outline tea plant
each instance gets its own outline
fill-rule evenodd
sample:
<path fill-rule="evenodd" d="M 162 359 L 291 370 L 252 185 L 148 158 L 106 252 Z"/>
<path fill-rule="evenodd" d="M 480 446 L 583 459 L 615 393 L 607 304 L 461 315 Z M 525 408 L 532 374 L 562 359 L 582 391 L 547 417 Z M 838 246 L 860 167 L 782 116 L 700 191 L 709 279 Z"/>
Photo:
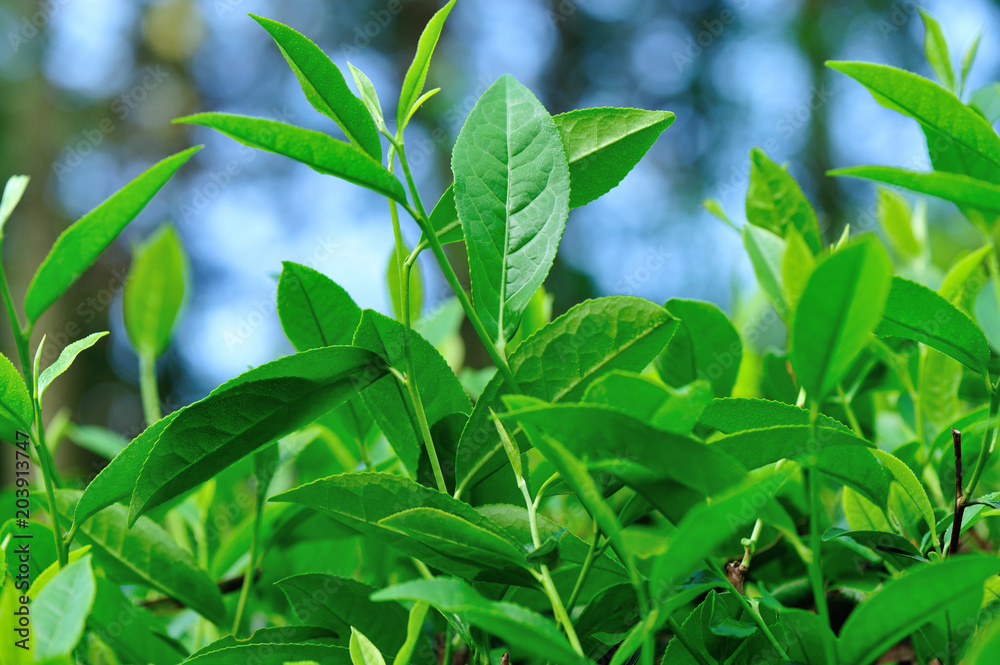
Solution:
<path fill-rule="evenodd" d="M 927 137 L 931 172 L 865 165 L 836 171 L 952 201 L 981 233 L 984 244 L 941 272 L 923 218 L 896 189 L 880 188 L 874 216 L 892 256 L 873 232 L 825 236 L 815 211 L 787 170 L 754 149 L 744 225 L 736 228 L 716 201 L 705 205 L 739 232 L 769 306 L 739 328 L 710 303 L 613 296 L 581 302 L 553 320 L 544 285 L 571 211 L 617 186 L 674 119 L 670 112 L 619 108 L 580 109 L 552 117 L 526 87 L 504 75 L 484 93 L 465 121 L 452 152 L 453 182 L 428 212 L 406 157 L 405 128 L 436 89 L 424 92 L 429 65 L 453 0 L 428 23 L 405 77 L 391 130 L 370 79 L 350 65 L 357 95 L 321 48 L 286 25 L 254 16 L 273 38 L 315 109 L 335 123 L 348 140 L 270 120 L 209 112 L 181 118 L 383 194 L 395 243 L 388 279 L 396 320 L 359 306 L 331 279 L 303 265 L 285 262 L 278 284 L 278 317 L 296 353 L 246 371 L 191 405 L 162 415 L 154 370 L 181 308 L 185 258 L 175 233 L 167 226 L 139 248 L 123 298 L 126 330 L 139 358 L 146 430 L 126 444 L 104 429 L 40 420 L 44 391 L 102 332 L 72 343 L 45 369 L 30 345 L 35 324 L 196 149 L 187 150 L 152 167 L 60 236 L 16 309 L 2 270 L 0 282 L 21 368 L 0 362 L 0 424 L 17 457 L 12 499 L 23 512 L 0 529 L 5 569 L 0 605 L 2 663 L 339 663 L 359 665 L 628 662 L 845 665 L 893 661 L 994 663 L 1000 650 L 998 532 L 1000 474 L 992 458 L 999 409 L 1000 281 L 994 230 L 1000 210 L 1000 139 L 992 127 L 1000 101 L 993 86 L 962 99 L 978 39 L 956 75 L 939 25 L 924 13 L 927 57 L 941 85 L 899 69 L 868 63 L 829 63 L 869 89 L 877 102 L 916 120 Z M 77 490 L 60 477 L 49 448 L 65 437 L 111 460 L 98 475 Z M 416 260 L 428 248 L 455 295 L 425 314 Z M 461 325 L 467 320 L 494 364 L 490 371 L 463 369 Z M 788 330 L 784 349 L 757 349 L 761 329 L 772 321 Z M 0 201 L 0 232 L 28 182 L 15 176 Z M 44 485 L 46 520 L 30 512 L 34 464 Z M 401 212 L 412 218 L 422 233 L 412 250 L 403 241 Z M 446 248 L 468 256 L 470 296 Z"/>

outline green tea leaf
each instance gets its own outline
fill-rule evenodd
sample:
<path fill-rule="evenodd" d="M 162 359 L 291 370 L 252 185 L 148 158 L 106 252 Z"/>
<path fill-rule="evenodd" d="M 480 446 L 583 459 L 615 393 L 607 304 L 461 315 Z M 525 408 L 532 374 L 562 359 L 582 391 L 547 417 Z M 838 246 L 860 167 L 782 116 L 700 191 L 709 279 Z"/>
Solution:
<path fill-rule="evenodd" d="M 446 244 L 463 241 L 464 239 L 463 231 L 456 205 L 453 182 L 444 192 L 429 215 L 429 225 L 436 233 L 440 242 Z"/>
<path fill-rule="evenodd" d="M 811 399 L 819 401 L 831 392 L 847 371 L 860 351 L 867 346 L 871 334 L 881 319 L 891 285 L 892 267 L 886 252 L 875 238 L 868 236 L 850 242 L 843 248 L 821 261 L 811 275 L 795 314 L 791 334 L 791 360 L 799 386 L 804 388 Z"/>
<path fill-rule="evenodd" d="M 376 588 L 355 580 L 322 573 L 306 573 L 282 579 L 276 583 L 287 598 L 290 606 L 303 622 L 310 622 L 333 631 L 340 635 L 346 635 L 353 626 L 369 636 L 372 642 L 383 652 L 394 652 L 403 646 L 404 631 L 408 621 L 407 610 L 395 603 L 375 603 L 369 599 Z"/>
<path fill-rule="evenodd" d="M 447 556 L 416 539 L 407 537 L 398 531 L 380 523 L 384 519 L 403 511 L 415 508 L 428 508 L 450 514 L 454 517 L 506 540 L 517 548 L 517 543 L 502 529 L 480 514 L 471 506 L 448 495 L 418 484 L 413 480 L 382 472 L 359 472 L 335 475 L 298 487 L 271 498 L 271 502 L 289 502 L 301 504 L 325 513 L 341 523 L 421 560 L 431 567 L 468 579 L 534 585 L 534 578 L 524 573 L 519 575 L 508 568 L 497 570 L 475 561 Z"/>
<path fill-rule="evenodd" d="M 34 412 L 31 398 L 20 374 L 6 356 L 0 354 L 0 415 L 9 422 L 3 427 L 6 431 L 2 432 L 7 441 L 13 442 L 16 440 L 15 429 L 19 428 L 21 431 L 28 432 L 34 419 Z"/>
<path fill-rule="evenodd" d="M 439 39 L 445 21 L 454 5 L 456 0 L 450 0 L 446 5 L 436 12 L 428 22 L 419 39 L 414 59 L 406 73 L 400 94 L 397 112 L 397 134 L 401 136 L 408 120 L 422 93 L 432 56 Z"/>
<path fill-rule="evenodd" d="M 752 398 L 716 398 L 702 411 L 699 421 L 700 425 L 728 434 L 771 427 L 793 425 L 805 426 L 809 424 L 809 412 L 794 405 L 776 401 Z M 838 430 L 846 434 L 853 434 L 851 429 L 837 420 L 823 414 L 818 414 L 817 426 Z"/>
<path fill-rule="evenodd" d="M 893 190 L 886 187 L 877 187 L 877 218 L 881 231 L 889 242 L 896 255 L 905 259 L 912 259 L 918 257 L 922 252 L 920 243 L 915 237 L 911 222 L 912 215 L 909 204 L 905 197 Z"/>
<path fill-rule="evenodd" d="M 816 259 L 799 232 L 791 227 L 786 233 L 787 245 L 782 264 L 782 279 L 788 306 L 793 311 L 797 306 L 809 277 L 816 264 Z"/>
<path fill-rule="evenodd" d="M 517 422 L 531 432 L 537 432 L 557 441 L 576 457 L 590 464 L 608 460 L 611 464 L 601 464 L 602 471 L 614 473 L 641 492 L 649 485 L 658 483 L 666 478 L 691 488 L 706 496 L 721 493 L 744 479 L 746 472 L 715 443 L 708 445 L 690 438 L 659 430 L 631 416 L 594 404 L 552 404 L 524 396 L 512 395 L 504 398 L 510 410 L 502 416 L 504 420 Z"/>
<path fill-rule="evenodd" d="M 429 610 L 429 605 L 423 601 L 419 601 L 414 603 L 410 611 L 407 627 L 406 640 L 404 644 L 397 653 L 394 660 L 394 665 L 409 665 L 411 659 L 418 643 L 421 637 L 421 632 L 425 618 Z"/>
<path fill-rule="evenodd" d="M 526 548 L 533 547 L 530 519 L 526 507 L 508 504 L 482 505 L 475 510 L 513 537 Z M 567 530 L 559 524 L 539 514 L 535 516 L 535 526 L 543 543 L 553 541 L 557 543 L 560 562 L 582 564 L 588 556 L 589 545 L 580 538 Z M 624 577 L 625 571 L 621 564 L 612 556 L 606 553 L 596 557 L 593 561 L 594 569 L 613 573 Z"/>
<path fill-rule="evenodd" d="M 70 655 L 82 637 L 87 619 L 95 600 L 96 584 L 89 554 L 63 567 L 38 593 L 31 601 L 32 618 L 31 629 L 35 661 L 40 662 Z"/>
<path fill-rule="evenodd" d="M 841 663 L 870 663 L 902 638 L 914 632 L 940 608 L 967 592 L 982 588 L 987 578 L 1000 572 L 1000 563 L 997 559 L 975 555 L 957 555 L 935 564 L 923 566 L 896 580 L 888 582 L 885 587 L 853 610 L 842 628 L 837 643 Z"/>
<path fill-rule="evenodd" d="M 417 507 L 390 515 L 379 521 L 379 525 L 399 532 L 453 559 L 466 559 L 498 570 L 524 568 L 529 569 L 524 550 L 507 537 L 500 536 L 496 532 L 476 525 L 459 517 L 434 508 Z"/>
<path fill-rule="evenodd" d="M 6 183 L 3 190 L 2 196 L 0 196 L 0 238 L 2 238 L 4 227 L 17 205 L 20 201 L 28 185 L 30 178 L 24 175 L 16 175 L 9 178 Z"/>
<path fill-rule="evenodd" d="M 945 36 L 938 22 L 926 11 L 922 8 L 918 8 L 924 24 L 925 32 L 923 44 L 926 59 L 943 87 L 951 91 L 956 90 L 954 71 L 951 61 Z"/>
<path fill-rule="evenodd" d="M 38 380 L 38 395 L 40 401 L 48 386 L 56 378 L 69 369 L 77 356 L 83 351 L 91 347 L 100 339 L 109 334 L 106 330 L 89 335 L 64 347 L 55 361 L 40 373 Z"/>
<path fill-rule="evenodd" d="M 994 173 L 1000 168 L 1000 138 L 985 119 L 963 103 L 953 94 L 927 79 L 903 70 L 883 65 L 859 62 L 827 62 L 828 66 L 853 78 L 867 88 L 879 104 L 913 118 L 931 132 L 932 139 L 940 136 L 959 147 L 976 163 L 969 174 L 974 174 L 981 169 Z M 936 165 L 937 170 L 951 170 Z"/>
<path fill-rule="evenodd" d="M 390 299 L 396 319 L 402 321 L 402 314 L 399 264 L 397 252 L 393 249 L 387 266 L 386 275 Z M 408 297 L 410 322 L 418 320 L 422 311 L 424 298 L 423 283 L 418 261 L 410 268 L 409 283 L 409 293 Z M 409 254 L 411 250 L 404 245 L 403 250 L 404 256 Z"/>
<path fill-rule="evenodd" d="M 401 323 L 371 310 L 364 310 L 354 340 L 354 346 L 373 351 L 402 373 L 408 372 L 404 345 L 409 343 L 414 365 L 415 379 L 428 424 L 432 426 L 450 413 L 468 414 L 472 409 L 471 403 L 461 384 L 444 359 L 432 345 L 412 330 L 405 330 Z M 392 373 L 371 383 L 361 393 L 361 398 L 406 468 L 414 474 L 417 470 L 420 454 L 424 447 L 415 410 L 407 388 Z"/>
<path fill-rule="evenodd" d="M 827 175 L 836 176 L 858 177 L 901 187 L 920 193 L 938 197 L 954 203 L 960 207 L 970 207 L 995 213 L 1000 211 L 1000 185 L 961 174 L 942 171 L 926 172 L 913 171 L 899 168 L 878 166 L 858 166 L 827 171 Z"/>
<path fill-rule="evenodd" d="M 126 438 L 117 432 L 99 426 L 73 425 L 66 430 L 66 437 L 75 444 L 109 461 L 122 452 L 129 442 Z"/>
<path fill-rule="evenodd" d="M 746 200 L 746 215 L 750 223 L 769 230 L 783 238 L 788 228 L 794 228 L 799 231 L 814 254 L 818 254 L 824 245 L 815 210 L 805 197 L 796 181 L 789 175 L 785 169 L 768 158 L 762 150 L 754 149 L 751 153 L 751 175 Z"/>
<path fill-rule="evenodd" d="M 976 36 L 965 52 L 963 57 L 959 87 L 959 95 L 963 95 L 966 85 L 968 75 L 975 60 L 978 50 L 982 34 L 981 30 Z"/>
<path fill-rule="evenodd" d="M 622 180 L 666 128 L 673 122 L 674 115 L 669 112 L 607 107 L 577 110 L 552 117 L 559 132 L 570 168 L 570 208 L 584 205 L 608 192 Z M 462 241 L 463 237 L 452 184 L 446 190 L 429 216 L 430 227 L 436 231 L 440 242 L 444 244 Z"/>
<path fill-rule="evenodd" d="M 710 385 L 705 382 L 694 382 L 681 389 L 672 388 L 662 384 L 651 377 L 617 370 L 605 374 L 590 385 L 581 401 L 607 406 L 626 413 L 659 429 L 677 434 L 686 435 L 690 434 L 703 410 L 713 399 Z"/>
<path fill-rule="evenodd" d="M 166 348 L 184 297 L 184 277 L 186 258 L 176 230 L 171 225 L 164 225 L 145 245 L 138 250 L 123 291 L 123 312 L 126 331 L 134 347 L 141 353 L 149 353 L 156 357 L 160 356 Z"/>
<path fill-rule="evenodd" d="M 663 348 L 673 331 L 674 322 L 664 308 L 641 298 L 615 296 L 581 302 L 521 343 L 509 357 L 509 364 L 523 394 L 553 402 L 580 400 L 589 385 L 605 373 L 615 370 L 641 371 Z M 498 374 L 488 385 L 477 402 L 459 442 L 456 457 L 456 480 L 459 487 L 470 486 L 502 465 L 500 441 L 487 409 L 503 406 L 498 397 L 509 389 Z"/>
<path fill-rule="evenodd" d="M 378 131 L 387 134 L 388 130 L 385 123 L 383 114 L 377 93 L 369 77 L 360 70 L 348 62 L 348 66 L 356 86 L 359 92 L 360 98 L 374 122 Z"/>
<path fill-rule="evenodd" d="M 157 665 L 175 665 L 188 654 L 171 641 L 165 638 L 165 629 L 147 609 L 138 606 L 121 591 L 118 586 L 102 577 L 96 577 L 96 598 L 87 623 L 87 628 L 109 643 L 122 662 L 139 662 Z M 126 616 L 129 623 L 125 631 L 121 625 Z"/>
<path fill-rule="evenodd" d="M 351 93 L 340 70 L 316 44 L 293 29 L 273 20 L 250 14 L 273 38 L 298 80 L 306 97 L 314 108 L 334 121 L 350 141 L 377 161 L 382 159 L 381 143 L 375 124 L 361 100 Z"/>
<path fill-rule="evenodd" d="M 988 374 L 990 351 L 987 340 L 981 329 L 963 312 L 927 287 L 897 276 L 893 278 L 882 320 L 874 331 L 879 337 L 900 337 L 923 343 L 959 361 L 980 374 Z"/>
<path fill-rule="evenodd" d="M 568 665 L 580 665 L 585 659 L 577 655 L 552 621 L 520 606 L 512 603 L 489 601 L 465 582 L 457 579 L 436 578 L 429 580 L 416 580 L 389 587 L 376 592 L 372 599 L 378 601 L 395 600 L 424 601 L 443 612 L 456 614 L 470 623 L 502 639 L 511 646 L 527 653 L 543 654 L 552 662 Z"/>
<path fill-rule="evenodd" d="M 191 654 L 190 659 L 205 656 L 213 652 L 218 652 L 238 646 L 247 647 L 243 650 L 223 653 L 220 661 L 203 661 L 235 664 L 239 662 L 247 665 L 247 657 L 259 656 L 261 652 L 266 653 L 269 648 L 276 644 L 287 643 L 292 646 L 338 645 L 336 649 L 328 649 L 329 654 L 335 654 L 337 658 L 334 662 L 351 665 L 347 647 L 339 645 L 344 641 L 325 628 L 313 626 L 284 625 L 279 627 L 271 627 L 256 629 L 248 638 L 238 639 L 231 634 L 214 641 Z M 241 653 L 243 657 L 242 661 L 236 660 Z M 258 654 L 253 654 L 255 648 Z"/>
<path fill-rule="evenodd" d="M 952 304 L 957 304 L 960 297 L 965 290 L 968 283 L 973 276 L 977 274 L 985 259 L 992 250 L 988 245 L 979 249 L 971 251 L 956 262 L 945 276 L 938 291 L 939 295 Z"/>
<path fill-rule="evenodd" d="M 181 410 L 163 430 L 149 451 L 132 493 L 129 515 L 130 524 L 147 511 L 209 479 L 234 462 L 279 438 L 316 420 L 387 373 L 383 360 L 368 350 L 333 346 L 300 352 L 257 367 L 220 386 L 205 398 Z"/>
<path fill-rule="evenodd" d="M 287 156 L 308 166 L 321 173 L 334 176 L 367 188 L 405 205 L 407 201 L 403 186 L 395 176 L 369 155 L 356 146 L 333 138 L 326 134 L 267 119 L 217 113 L 201 113 L 173 120 L 177 123 L 195 124 L 213 128 L 247 146 Z"/>
<path fill-rule="evenodd" d="M 787 302 L 783 279 L 783 263 L 787 248 L 786 240 L 767 229 L 748 223 L 741 230 L 744 246 L 748 254 L 760 287 L 779 316 L 787 321 L 791 310 Z"/>
<path fill-rule="evenodd" d="M 344 289 L 328 277 L 308 267 L 287 261 L 282 263 L 283 267 L 278 286 L 277 309 L 280 321 L 287 337 L 298 351 L 334 345 L 350 345 L 361 316 L 361 311 Z"/>
<path fill-rule="evenodd" d="M 757 468 L 784 458 L 801 458 L 828 447 L 852 446 L 874 447 L 871 443 L 839 428 L 832 428 L 817 426 L 814 438 L 808 425 L 780 425 L 761 429 L 744 430 L 713 440 L 712 447 L 716 447 L 731 456 L 749 469 Z"/>
<path fill-rule="evenodd" d="M 729 396 L 734 386 L 743 355 L 743 346 L 738 332 L 723 312 L 715 304 L 690 300 L 671 299 L 665 306 L 669 313 L 681 321 L 663 352 L 656 359 L 657 372 L 666 384 L 678 388 L 697 380 L 708 381 L 717 397 Z"/>
<path fill-rule="evenodd" d="M 385 661 L 381 653 L 376 646 L 361 633 L 352 627 L 349 649 L 353 665 L 385 665 Z"/>
<path fill-rule="evenodd" d="M 874 448 L 871 452 L 878 457 L 902 488 L 904 492 L 918 509 L 929 528 L 932 540 L 937 540 L 936 520 L 933 507 L 925 490 L 911 469 L 903 462 L 889 453 Z"/>
<path fill-rule="evenodd" d="M 298 643 L 286 641 L 281 631 L 286 631 L 288 626 L 276 629 L 271 629 L 273 642 L 255 641 L 251 642 L 230 640 L 231 644 L 211 650 L 204 649 L 185 660 L 183 665 L 245 665 L 260 658 L 262 654 L 266 654 L 269 663 L 322 663 L 322 665 L 353 665 L 348 647 L 318 643 Z M 260 632 L 266 629 L 255 631 Z"/>
<path fill-rule="evenodd" d="M 505 74 L 480 97 L 460 132 L 453 151 L 452 166 L 455 177 L 455 200 L 468 250 L 474 304 L 490 337 L 498 345 L 504 344 L 516 331 L 521 313 L 550 270 L 568 217 L 570 192 L 569 169 L 562 143 L 550 115 L 530 91 L 510 76 Z"/>
<path fill-rule="evenodd" d="M 44 311 L 60 297 L 118 236 L 128 223 L 135 218 L 150 200 L 174 174 L 201 146 L 197 146 L 180 152 L 157 163 L 65 230 L 58 238 L 32 279 L 25 296 L 25 309 L 29 322 L 37 321 Z"/>
<path fill-rule="evenodd" d="M 193 556 L 181 547 L 167 531 L 148 518 L 140 518 L 130 528 L 127 524 L 127 508 L 114 503 L 78 527 L 77 538 L 81 543 L 91 545 L 93 555 L 109 573 L 124 583 L 140 584 L 176 599 L 214 623 L 221 625 L 226 622 L 226 611 L 220 591 L 208 574 L 198 566 Z M 82 493 L 74 490 L 56 490 L 57 508 L 62 518 L 67 521 L 74 515 Z"/>
<path fill-rule="evenodd" d="M 624 108 L 603 107 L 576 110 L 553 116 L 569 161 L 571 186 L 570 207 L 580 207 L 595 200 L 618 185 L 675 119 L 672 112 Z"/>
<path fill-rule="evenodd" d="M 166 427 L 181 411 L 175 411 L 149 426 L 126 446 L 111 461 L 86 487 L 77 504 L 74 520 L 77 525 L 81 524 L 99 511 L 117 502 L 126 500 L 131 496 L 142 467 L 152 447 Z"/>

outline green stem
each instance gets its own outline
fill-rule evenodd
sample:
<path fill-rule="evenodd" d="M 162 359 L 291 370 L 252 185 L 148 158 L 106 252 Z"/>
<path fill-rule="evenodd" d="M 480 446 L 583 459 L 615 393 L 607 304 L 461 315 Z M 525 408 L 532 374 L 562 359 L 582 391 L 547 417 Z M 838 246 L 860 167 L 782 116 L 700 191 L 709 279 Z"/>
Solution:
<path fill-rule="evenodd" d="M 744 546 L 745 548 L 745 553 L 740 565 L 743 569 L 748 570 L 757 545 L 762 527 L 762 520 L 758 518 L 756 521 L 750 538 Z"/>
<path fill-rule="evenodd" d="M 397 207 L 394 201 L 389 202 L 396 245 L 396 254 L 399 271 L 400 299 L 400 317 L 404 328 L 403 347 L 407 371 L 405 383 L 413 405 L 419 428 L 431 465 L 438 491 L 448 493 L 447 487 L 430 430 L 425 411 L 417 384 L 416 369 L 412 351 L 411 334 L 412 327 L 410 305 L 410 277 L 413 261 L 409 258 L 403 259 L 403 242 L 400 227 Z M 412 468 L 411 472 L 415 475 L 417 470 Z"/>
<path fill-rule="evenodd" d="M 241 623 L 248 597 L 250 588 L 253 582 L 253 577 L 256 566 L 256 554 L 259 544 L 260 535 L 262 520 L 262 512 L 260 503 L 258 500 L 254 520 L 254 529 L 249 554 L 249 561 L 246 569 L 239 599 L 236 610 L 233 629 L 233 634 L 238 638 Z"/>
<path fill-rule="evenodd" d="M 717 562 L 712 559 L 704 559 L 708 566 L 714 573 L 726 581 L 729 585 L 733 594 L 741 605 L 744 611 L 748 613 L 754 622 L 777 652 L 783 661 L 789 660 L 789 657 L 780 643 L 771 631 L 760 615 L 753 607 L 747 597 L 736 588 Z M 829 664 L 835 662 L 834 660 L 828 660 Z"/>
<path fill-rule="evenodd" d="M 583 657 L 583 650 L 569 616 L 553 581 L 548 567 L 544 563 L 539 565 L 539 571 L 535 576 L 542 584 L 544 592 L 548 597 L 557 621 L 563 626 L 571 645 L 576 653 Z M 529 524 L 532 540 L 535 550 L 541 546 L 540 536 L 537 524 L 537 515 L 536 504 L 532 498 L 523 477 L 517 477 L 517 484 L 524 498 L 528 514 Z"/>
<path fill-rule="evenodd" d="M 851 405 L 850 400 L 843 390 L 842 386 L 839 382 L 836 387 L 837 393 L 847 416 L 850 425 L 852 429 L 859 438 L 864 438 L 864 434 Z"/>
<path fill-rule="evenodd" d="M 962 501 L 965 505 L 973 498 L 973 494 L 984 471 L 991 453 L 996 431 L 996 425 L 989 425 L 995 420 L 1000 409 L 1000 390 L 994 387 L 991 394 L 989 413 L 981 447 L 972 476 L 964 492 Z"/>
<path fill-rule="evenodd" d="M 139 369 L 140 391 L 144 415 L 148 427 L 162 418 L 155 366 L 156 359 L 154 353 L 148 349 L 144 349 L 139 352 Z"/>
<path fill-rule="evenodd" d="M 822 568 L 821 550 L 822 540 L 820 517 L 822 506 L 820 500 L 820 486 L 821 478 L 815 464 L 811 464 L 808 473 L 810 517 L 810 548 L 812 556 L 809 565 L 810 578 L 817 612 L 824 625 L 830 626 L 830 618 L 828 605 L 826 599 Z M 816 424 L 819 413 L 819 403 L 812 399 L 809 418 L 810 428 L 810 438 L 814 441 L 816 433 Z M 824 639 L 824 648 L 828 662 L 832 663 L 837 662 L 833 643 L 828 639 Z"/>
<path fill-rule="evenodd" d="M 570 610 L 574 607 L 582 591 L 583 586 L 586 579 L 596 558 L 599 543 L 601 534 L 596 522 L 594 525 L 594 534 L 588 552 L 582 565 L 567 605 Z"/>
<path fill-rule="evenodd" d="M 37 380 L 27 380 L 30 388 L 34 419 L 34 427 L 29 429 L 29 436 L 34 433 L 33 441 L 40 463 L 40 467 L 44 481 L 58 559 L 61 568 L 68 564 L 68 553 L 62 537 L 54 491 L 55 486 L 62 485 L 46 443 L 40 403 L 37 392 Z M 4 302 L 24 377 L 34 377 L 28 349 L 32 326 L 22 326 L 13 304 L 6 275 L 2 262 L 0 260 L 0 293 Z"/>
<path fill-rule="evenodd" d="M 508 384 L 515 392 L 519 392 L 519 387 L 507 362 L 497 351 L 495 341 L 490 337 L 461 284 L 435 232 L 431 227 L 409 168 L 402 143 L 397 141 L 395 146 L 415 207 L 404 206 L 417 223 L 424 235 L 449 285 L 458 299 L 466 315 L 500 373 Z"/>
<path fill-rule="evenodd" d="M 453 642 L 452 628 L 450 623 L 446 623 L 445 630 L 445 637 L 444 652 L 442 660 L 442 665 L 450 665 L 452 660 Z"/>

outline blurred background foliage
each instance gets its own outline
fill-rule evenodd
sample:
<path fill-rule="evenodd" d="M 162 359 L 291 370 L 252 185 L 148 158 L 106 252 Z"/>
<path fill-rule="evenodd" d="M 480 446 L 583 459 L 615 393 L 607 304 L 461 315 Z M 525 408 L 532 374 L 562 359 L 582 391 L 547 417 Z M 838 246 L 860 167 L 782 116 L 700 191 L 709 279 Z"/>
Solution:
<path fill-rule="evenodd" d="M 156 198 L 116 244 L 43 319 L 35 334 L 48 334 L 50 361 L 64 345 L 97 330 L 113 330 L 104 353 L 85 354 L 46 408 L 69 407 L 78 423 L 105 426 L 133 437 L 142 427 L 136 359 L 122 328 L 121 294 L 131 250 L 164 221 L 173 221 L 191 258 L 187 302 L 172 348 L 159 362 L 165 412 L 200 397 L 230 376 L 289 351 L 275 311 L 276 276 L 284 259 L 310 265 L 341 283 L 361 306 L 392 312 L 384 276 L 393 243 L 387 207 L 376 195 L 277 156 L 253 151 L 208 130 L 170 124 L 173 117 L 204 110 L 247 113 L 336 133 L 336 127 L 309 106 L 272 40 L 246 13 L 269 16 L 308 34 L 344 69 L 348 60 L 370 75 L 386 109 L 395 108 L 394 96 L 424 24 L 440 4 L 435 0 L 0 0 L 0 181 L 17 172 L 31 175 L 32 183 L 10 226 L 3 259 L 17 298 L 57 234 L 151 163 L 194 142 L 208 145 Z M 863 88 L 823 66 L 826 59 L 872 60 L 930 75 L 921 52 L 923 32 L 918 5 L 938 16 L 959 59 L 979 31 L 985 32 L 969 89 L 1000 79 L 1000 8 L 986 0 L 915 2 L 911 0 L 504 0 L 460 0 L 445 30 L 427 85 L 444 89 L 426 104 L 408 130 L 408 153 L 426 200 L 434 201 L 449 181 L 450 147 L 478 95 L 502 73 L 511 73 L 533 90 L 552 113 L 601 104 L 671 110 L 678 119 L 620 186 L 598 202 L 573 212 L 549 283 L 555 316 L 581 298 L 618 293 L 640 295 L 661 303 L 674 296 L 718 302 L 738 323 L 769 321 L 761 298 L 746 287 L 753 275 L 738 235 L 700 207 L 703 198 L 717 198 L 737 224 L 741 223 L 752 146 L 788 166 L 816 207 L 826 236 L 875 229 L 875 197 L 872 185 L 825 177 L 828 168 L 867 163 L 925 167 L 925 140 L 914 123 L 877 105 Z M 980 241 L 952 207 L 931 203 L 927 214 L 934 255 L 919 271 L 930 284 L 940 279 L 938 268 Z M 429 254 L 423 258 L 425 313 L 448 294 Z M 744 330 L 744 342 L 760 351 L 776 340 L 769 329 Z M 487 362 L 470 334 L 465 361 L 474 368 Z M 2 333 L 3 351 L 14 357 L 8 333 Z M 413 225 L 404 229 L 411 244 L 418 235 Z"/>

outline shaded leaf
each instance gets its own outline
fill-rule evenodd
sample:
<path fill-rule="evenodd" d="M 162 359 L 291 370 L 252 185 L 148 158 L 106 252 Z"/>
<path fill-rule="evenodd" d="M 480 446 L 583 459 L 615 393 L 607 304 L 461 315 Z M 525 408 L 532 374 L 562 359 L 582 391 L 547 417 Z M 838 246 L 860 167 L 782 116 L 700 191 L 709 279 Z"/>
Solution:
<path fill-rule="evenodd" d="M 368 350 L 334 346 L 300 352 L 257 367 L 225 383 L 203 399 L 183 409 L 167 424 L 151 447 L 135 483 L 129 514 L 130 523 L 149 510 L 209 479 L 234 462 L 277 439 L 310 423 L 339 405 L 386 373 L 384 361 Z"/>
<path fill-rule="evenodd" d="M 113 504 L 80 526 L 76 536 L 80 542 L 91 545 L 94 557 L 106 569 L 122 582 L 141 584 L 176 599 L 214 623 L 225 624 L 226 612 L 219 589 L 205 571 L 199 568 L 193 556 L 181 547 L 167 531 L 148 518 L 138 520 L 130 529 L 127 525 L 127 513 L 124 506 Z M 67 520 L 73 515 L 82 493 L 74 490 L 56 490 L 56 499 L 60 515 Z"/>
<path fill-rule="evenodd" d="M 549 620 L 519 605 L 488 600 L 466 583 L 457 579 L 436 578 L 431 580 L 415 580 L 383 589 L 373 594 L 373 600 L 405 600 L 426 602 L 443 612 L 454 613 L 471 623 L 499 637 L 512 646 L 530 653 L 542 653 L 553 662 L 569 665 L 579 665 L 584 659 L 574 652 L 555 624 Z"/>
<path fill-rule="evenodd" d="M 722 311 L 711 303 L 689 300 L 672 299 L 666 303 L 666 310 L 681 321 L 663 352 L 656 358 L 656 370 L 667 385 L 679 388 L 697 380 L 708 381 L 716 397 L 729 397 L 735 384 L 743 353 L 743 346 L 738 332 Z"/>
<path fill-rule="evenodd" d="M 841 629 L 837 645 L 841 663 L 870 663 L 899 640 L 919 628 L 936 610 L 965 593 L 982 587 L 986 578 L 1000 572 L 1000 563 L 997 559 L 973 555 L 957 555 L 935 564 L 924 566 L 899 579 L 887 583 L 884 588 L 854 609 Z"/>
<path fill-rule="evenodd" d="M 361 311 L 344 289 L 327 276 L 306 266 L 285 261 L 278 285 L 277 310 L 285 334 L 298 351 L 333 345 L 350 345 L 361 316 Z"/>

